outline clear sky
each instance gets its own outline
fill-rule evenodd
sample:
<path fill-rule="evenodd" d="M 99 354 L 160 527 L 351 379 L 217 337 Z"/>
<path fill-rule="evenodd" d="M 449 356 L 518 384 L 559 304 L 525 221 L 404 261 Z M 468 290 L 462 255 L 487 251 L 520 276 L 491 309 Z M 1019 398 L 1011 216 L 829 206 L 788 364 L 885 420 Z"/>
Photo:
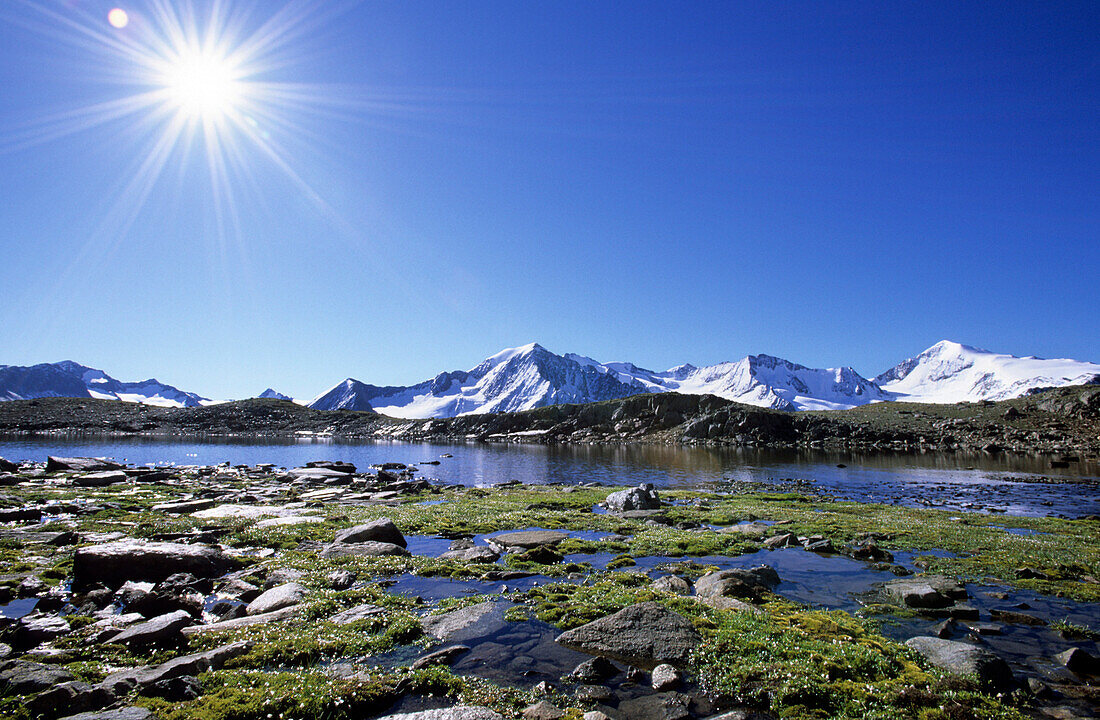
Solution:
<path fill-rule="evenodd" d="M 406 384 L 474 364 L 502 348 L 537 341 L 550 349 L 662 369 L 769 353 L 814 367 L 849 365 L 870 376 L 944 338 L 1003 352 L 1100 361 L 1100 2 L 568 2 L 284 2 L 280 0 L 2 0 L 0 15 L 0 365 L 75 360 L 127 381 L 151 377 L 215 398 L 247 397 L 267 387 L 309 398 L 348 376 L 378 384 Z M 171 30 L 175 22 L 215 33 L 211 47 Z"/>

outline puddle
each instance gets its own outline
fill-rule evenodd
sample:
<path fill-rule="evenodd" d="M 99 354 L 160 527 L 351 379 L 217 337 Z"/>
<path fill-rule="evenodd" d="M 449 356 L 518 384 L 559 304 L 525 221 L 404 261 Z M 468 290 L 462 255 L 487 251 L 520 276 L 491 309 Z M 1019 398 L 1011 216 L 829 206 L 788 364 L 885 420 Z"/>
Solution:
<path fill-rule="evenodd" d="M 0 617 L 15 619 L 21 618 L 33 611 L 38 602 L 38 598 L 25 598 L 15 600 L 5 605 L 0 605 Z"/>

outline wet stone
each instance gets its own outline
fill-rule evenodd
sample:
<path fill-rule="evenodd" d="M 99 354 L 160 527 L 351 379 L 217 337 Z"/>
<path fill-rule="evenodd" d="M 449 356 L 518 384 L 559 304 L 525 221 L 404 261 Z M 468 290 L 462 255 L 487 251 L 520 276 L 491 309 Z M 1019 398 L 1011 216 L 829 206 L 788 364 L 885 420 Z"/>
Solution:
<path fill-rule="evenodd" d="M 556 641 L 565 647 L 649 668 L 665 662 L 681 665 L 686 664 L 691 652 L 702 640 L 689 620 L 653 602 L 643 602 L 626 608 L 618 612 L 568 631 L 558 636 Z"/>
<path fill-rule="evenodd" d="M 488 544 L 500 548 L 504 552 L 519 549 L 527 550 L 546 545 L 554 545 L 568 538 L 568 533 L 551 530 L 528 530 L 501 534 L 487 539 Z"/>

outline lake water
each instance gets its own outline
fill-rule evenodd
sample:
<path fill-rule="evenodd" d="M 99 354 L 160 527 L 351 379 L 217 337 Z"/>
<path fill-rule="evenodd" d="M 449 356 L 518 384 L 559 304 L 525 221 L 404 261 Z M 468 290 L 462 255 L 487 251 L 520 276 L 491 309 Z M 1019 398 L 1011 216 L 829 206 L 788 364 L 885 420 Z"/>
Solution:
<path fill-rule="evenodd" d="M 611 485 L 647 483 L 670 488 L 708 488 L 732 482 L 763 483 L 799 480 L 811 482 L 816 489 L 853 500 L 1023 515 L 1063 515 L 1074 517 L 1100 513 L 1100 470 L 1095 459 L 1071 463 L 1068 468 L 1051 468 L 1049 457 L 937 454 L 901 455 L 776 451 L 729 448 L 644 445 L 572 445 L 550 446 L 521 444 L 361 442 L 349 443 L 324 440 L 277 441 L 187 440 L 156 438 L 0 438 L 0 456 L 12 460 L 44 461 L 48 455 L 106 457 L 133 464 L 188 465 L 273 463 L 288 468 L 316 460 L 343 460 L 362 468 L 387 461 L 414 464 L 438 460 L 440 465 L 420 465 L 420 475 L 446 483 L 486 486 L 514 480 L 545 484 L 579 484 L 595 482 Z"/>

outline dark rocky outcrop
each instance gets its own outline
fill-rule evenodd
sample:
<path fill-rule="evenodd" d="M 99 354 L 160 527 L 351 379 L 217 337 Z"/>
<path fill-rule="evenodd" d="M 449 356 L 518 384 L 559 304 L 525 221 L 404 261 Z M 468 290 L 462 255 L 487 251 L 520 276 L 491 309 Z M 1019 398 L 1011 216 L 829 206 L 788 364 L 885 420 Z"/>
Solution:
<path fill-rule="evenodd" d="M 80 589 L 95 582 L 117 587 L 128 580 L 145 581 L 158 581 L 177 573 L 187 573 L 202 578 L 217 577 L 240 567 L 240 562 L 216 549 L 197 545 L 163 542 L 146 542 L 135 540 L 125 540 L 81 548 L 75 552 L 73 565 L 74 589 Z"/>

